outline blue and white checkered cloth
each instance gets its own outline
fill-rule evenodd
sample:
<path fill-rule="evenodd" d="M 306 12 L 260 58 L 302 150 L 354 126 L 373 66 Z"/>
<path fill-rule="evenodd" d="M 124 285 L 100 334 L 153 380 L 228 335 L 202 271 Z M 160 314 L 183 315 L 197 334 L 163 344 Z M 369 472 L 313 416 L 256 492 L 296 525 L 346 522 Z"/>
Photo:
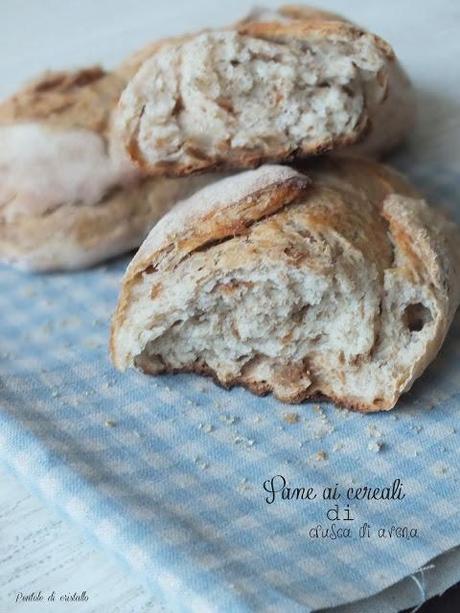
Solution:
<path fill-rule="evenodd" d="M 458 469 L 460 464 L 460 317 L 456 318 L 440 355 L 392 413 L 366 416 L 312 403 L 288 408 L 269 397 L 261 400 L 240 389 L 225 392 L 206 379 L 188 375 L 152 378 L 133 372 L 121 375 L 114 371 L 107 356 L 108 322 L 116 301 L 120 277 L 126 264 L 125 260 L 83 273 L 31 276 L 0 268 L 0 459 L 37 493 L 135 572 L 171 611 L 307 611 L 364 598 L 416 571 L 433 557 L 460 543 L 460 493 Z M 311 539 L 309 532 L 312 525 L 329 525 L 324 514 L 331 505 L 323 500 L 266 503 L 262 482 L 282 473 L 290 486 L 314 487 L 318 491 L 337 483 L 342 490 L 360 485 L 387 486 L 400 477 L 407 497 L 400 501 L 349 502 L 355 519 L 355 539 Z M 460 177 L 438 169 L 429 176 L 418 169 L 416 179 L 434 200 L 450 201 L 460 185 Z M 356 538 L 357 527 L 366 521 L 374 529 L 396 525 L 419 529 L 417 538 Z M 299 422 L 285 420 L 287 411 L 299 414 Z"/>

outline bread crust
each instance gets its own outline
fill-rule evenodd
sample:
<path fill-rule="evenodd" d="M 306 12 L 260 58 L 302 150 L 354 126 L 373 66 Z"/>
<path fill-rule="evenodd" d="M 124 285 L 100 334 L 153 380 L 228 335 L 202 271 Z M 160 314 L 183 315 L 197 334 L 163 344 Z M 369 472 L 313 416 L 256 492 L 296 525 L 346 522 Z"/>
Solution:
<path fill-rule="evenodd" d="M 291 211 L 304 211 L 313 230 L 338 236 L 350 254 L 357 253 L 370 269 L 375 269 L 382 294 L 388 292 L 398 296 L 400 285 L 427 291 L 432 300 L 433 323 L 429 337 L 408 365 L 395 370 L 385 395 L 369 400 L 345 386 L 339 394 L 332 381 L 315 379 L 320 362 L 318 357 L 305 358 L 301 363 L 272 362 L 279 369 L 285 368 L 286 386 L 280 388 L 275 379 L 262 382 L 251 364 L 236 376 L 219 373 L 205 363 L 192 363 L 180 368 L 154 366 L 153 372 L 195 372 L 211 376 L 225 387 L 240 385 L 257 394 L 272 393 L 284 402 L 298 402 L 319 397 L 326 398 L 341 406 L 365 412 L 389 410 L 435 357 L 441 346 L 460 299 L 459 273 L 460 269 L 460 235 L 457 227 L 423 202 L 418 193 L 406 179 L 393 170 L 366 159 L 343 158 L 304 161 L 300 168 L 304 176 L 294 175 L 275 180 L 233 202 L 229 185 L 227 199 L 205 210 L 198 207 L 200 192 L 191 201 L 182 204 L 165 218 L 163 224 L 153 230 L 132 261 L 123 280 L 119 302 L 113 318 L 110 346 L 113 363 L 120 369 L 135 365 L 148 372 L 150 358 L 142 353 L 137 356 L 129 354 L 123 337 L 135 315 L 135 298 L 145 278 L 158 288 L 166 275 L 194 257 L 195 253 L 215 253 L 216 247 L 255 229 L 271 249 L 264 257 L 266 263 L 292 257 L 288 265 L 300 268 L 305 265 L 304 255 L 298 258 L 295 252 L 286 256 L 284 232 L 288 229 Z M 355 363 L 347 366 L 350 372 L 363 360 L 371 362 L 379 353 L 379 332 L 384 324 L 377 320 L 374 345 L 367 356 L 357 356 Z M 228 265 L 240 256 L 242 267 L 254 256 L 248 251 L 232 257 Z M 300 384 L 305 377 L 311 377 L 311 385 Z M 397 357 L 380 358 L 387 365 Z M 223 255 L 220 265 L 225 270 L 227 256 Z"/>
<path fill-rule="evenodd" d="M 188 197 L 195 191 L 219 179 L 222 175 L 210 175 L 206 174 L 179 180 L 166 178 L 142 178 L 132 183 L 128 187 L 116 186 L 95 204 L 81 204 L 63 203 L 51 210 L 34 214 L 22 214 L 10 219 L 0 211 L 0 260 L 26 271 L 48 272 L 86 268 L 137 248 L 157 221 L 174 206 L 177 200 Z"/>
<path fill-rule="evenodd" d="M 38 122 L 50 129 L 62 130 L 71 129 L 84 129 L 99 134 L 105 138 L 109 135 L 111 113 L 117 102 L 126 82 L 118 73 L 105 71 L 101 66 L 97 65 L 72 71 L 48 71 L 29 82 L 15 94 L 0 104 L 0 125 L 10 125 L 23 122 Z"/>
<path fill-rule="evenodd" d="M 293 39 L 306 40 L 310 40 L 329 38 L 335 42 L 340 41 L 346 42 L 356 40 L 365 35 L 370 36 L 372 40 L 376 45 L 384 54 L 388 60 L 393 60 L 395 57 L 394 51 L 388 43 L 376 35 L 345 21 L 311 20 L 298 19 L 289 23 L 273 22 L 262 23 L 260 22 L 251 22 L 240 25 L 237 30 L 240 34 L 270 40 L 277 42 L 288 42 Z"/>
<path fill-rule="evenodd" d="M 281 16 L 292 19 L 305 20 L 336 21 L 350 22 L 346 18 L 339 14 L 333 12 L 327 11 L 306 5 L 288 4 L 279 7 L 277 11 Z"/>

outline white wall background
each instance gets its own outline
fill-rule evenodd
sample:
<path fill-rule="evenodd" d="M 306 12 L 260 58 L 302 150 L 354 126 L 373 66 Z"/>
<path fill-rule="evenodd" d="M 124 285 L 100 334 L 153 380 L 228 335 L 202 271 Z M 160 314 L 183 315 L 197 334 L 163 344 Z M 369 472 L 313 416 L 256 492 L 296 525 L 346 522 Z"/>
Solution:
<path fill-rule="evenodd" d="M 80 0 L 0 0 L 0 96 L 9 93 L 25 79 L 47 67 L 58 68 L 102 62 L 112 67 L 127 54 L 154 38 L 200 28 L 205 25 L 217 26 L 239 17 L 255 4 L 249 0 Z M 449 89 L 459 80 L 460 46 L 457 40 L 457 55 L 453 56 L 450 40 L 460 38 L 460 2 L 456 0 L 322 0 L 315 4 L 346 14 L 357 22 L 381 35 L 393 44 L 405 64 L 410 67 L 413 77 L 419 82 Z M 273 0 L 262 0 L 254 3 L 274 7 L 281 3 Z"/>

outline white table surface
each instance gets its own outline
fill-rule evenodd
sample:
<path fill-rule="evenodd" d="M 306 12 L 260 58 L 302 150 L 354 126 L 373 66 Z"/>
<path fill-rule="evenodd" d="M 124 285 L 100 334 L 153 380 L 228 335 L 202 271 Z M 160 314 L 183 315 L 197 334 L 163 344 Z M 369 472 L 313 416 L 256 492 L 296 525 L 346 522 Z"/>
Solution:
<path fill-rule="evenodd" d="M 0 468 L 0 611 L 37 613 L 51 611 L 58 613 L 69 610 L 85 613 L 155 613 L 162 611 L 145 589 L 137 584 L 135 578 L 128 576 L 119 566 L 89 545 L 74 529 L 44 506 L 41 501 L 31 494 L 11 475 Z M 86 591 L 88 595 L 88 602 L 59 603 L 39 602 L 16 602 L 17 593 L 29 594 L 40 591 L 47 596 L 55 589 L 57 595 Z"/>
<path fill-rule="evenodd" d="M 249 1 L 219 2 L 215 0 L 128 0 L 0 0 L 0 97 L 10 94 L 26 79 L 47 68 L 64 68 L 101 62 L 112 67 L 128 53 L 157 37 L 200 28 L 205 25 L 223 24 L 244 14 L 253 4 Z M 160 611 L 151 596 L 118 566 L 88 544 L 69 526 L 44 507 L 42 503 L 27 492 L 15 478 L 0 469 L 0 612 L 68 611 L 69 607 L 79 613 L 139 613 Z M 460 147 L 460 95 L 459 72 L 460 3 L 456 0 L 394 0 L 367 2 L 359 0 L 329 0 L 321 3 L 322 7 L 341 12 L 384 37 L 392 43 L 417 87 L 420 104 L 419 121 L 410 154 L 414 160 L 424 160 L 427 155 L 445 166 L 458 165 L 459 155 L 453 156 L 451 151 Z M 15 603 L 16 594 L 40 590 L 47 593 L 53 590 L 62 593 L 87 591 L 89 598 L 87 602 L 62 605 L 45 603 Z M 264 5 L 275 6 L 279 3 L 268 0 Z"/>

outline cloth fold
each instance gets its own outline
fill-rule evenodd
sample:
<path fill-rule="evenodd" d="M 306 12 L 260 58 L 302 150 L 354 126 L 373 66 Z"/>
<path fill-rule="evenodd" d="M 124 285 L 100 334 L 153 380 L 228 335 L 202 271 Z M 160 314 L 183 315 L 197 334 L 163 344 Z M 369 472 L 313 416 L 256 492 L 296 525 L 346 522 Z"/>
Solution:
<path fill-rule="evenodd" d="M 413 573 L 437 555 L 458 544 L 460 532 L 458 475 L 460 436 L 456 427 L 460 408 L 459 368 L 460 320 L 457 316 L 439 357 L 392 413 L 364 416 L 324 404 L 282 405 L 270 397 L 261 399 L 239 389 L 224 391 L 207 379 L 186 375 L 152 378 L 133 372 L 122 375 L 114 371 L 107 357 L 108 325 L 126 259 L 105 267 L 71 275 L 30 276 L 0 268 L 0 305 L 2 316 L 0 332 L 0 457 L 20 478 L 100 544 L 129 566 L 171 610 L 209 611 L 312 610 L 364 598 Z M 402 500 L 347 500 L 347 488 L 390 487 L 400 478 L 405 496 Z M 280 491 L 269 505 L 269 493 L 263 484 L 280 474 L 289 488 L 313 488 L 315 499 L 282 499 Z M 352 537 L 331 538 L 344 524 L 352 525 Z M 321 498 L 327 486 L 342 493 L 339 500 Z M 366 522 L 372 536 L 359 538 L 359 529 Z M 379 538 L 378 529 L 385 528 L 389 535 Z M 347 505 L 353 520 L 345 521 Z"/>

